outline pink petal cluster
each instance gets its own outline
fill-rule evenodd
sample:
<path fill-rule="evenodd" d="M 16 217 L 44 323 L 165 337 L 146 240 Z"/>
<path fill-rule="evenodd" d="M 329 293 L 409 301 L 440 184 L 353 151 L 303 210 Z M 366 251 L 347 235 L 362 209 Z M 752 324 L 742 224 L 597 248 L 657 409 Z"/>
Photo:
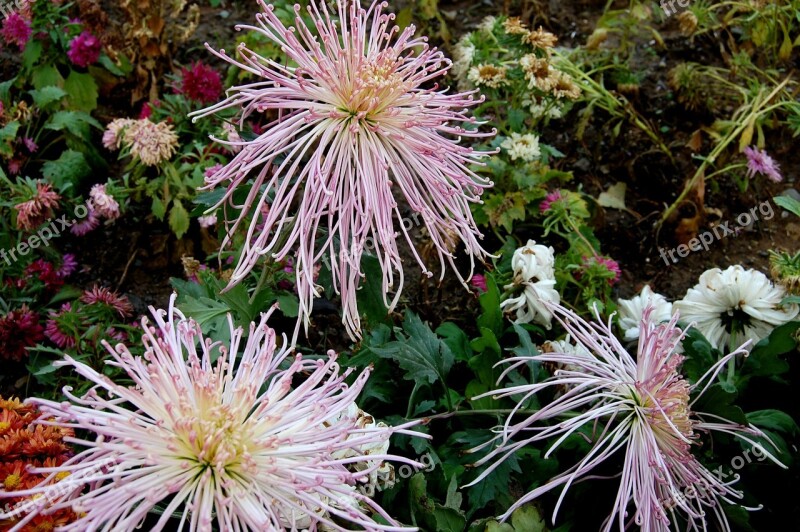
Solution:
<path fill-rule="evenodd" d="M 54 191 L 49 183 L 36 183 L 36 192 L 33 198 L 25 202 L 13 206 L 17 212 L 17 228 L 24 230 L 33 230 L 43 223 L 53 215 L 53 211 L 59 204 L 61 197 L 58 193 Z"/>
<path fill-rule="evenodd" d="M 72 307 L 71 303 L 64 303 L 59 311 L 51 311 L 44 331 L 46 337 L 61 349 L 69 349 L 74 348 L 77 344 L 76 333 L 65 327 L 60 319 L 72 311 Z"/>
<path fill-rule="evenodd" d="M 113 290 L 95 285 L 90 289 L 85 291 L 79 300 L 88 305 L 104 305 L 108 307 L 118 314 L 122 318 L 128 318 L 132 316 L 133 312 L 133 306 L 127 297 L 119 295 Z"/>
<path fill-rule="evenodd" d="M 268 315 L 251 324 L 245 341 L 243 328 L 235 328 L 230 317 L 230 344 L 205 339 L 199 325 L 174 307 L 174 294 L 168 312 L 152 310 L 156 326 L 143 318 L 145 355 L 135 357 L 122 343 L 113 348 L 105 342 L 113 365 L 125 371 L 133 384 L 120 386 L 85 364 L 69 357 L 57 365 L 69 367 L 94 385 L 84 397 L 75 397 L 68 386 L 63 389 L 69 401 L 28 400 L 42 410 L 41 424 L 73 428 L 90 436 L 64 439 L 84 449 L 60 466 L 31 469 L 49 474 L 49 479 L 68 474 L 73 490 L 59 490 L 44 484 L 28 489 L 0 493 L 0 498 L 27 496 L 50 504 L 34 505 L 20 522 L 20 528 L 41 513 L 74 507 L 80 519 L 59 529 L 65 532 L 92 530 L 134 530 L 158 504 L 162 504 L 161 518 L 149 525 L 148 530 L 181 529 L 212 531 L 310 529 L 407 531 L 357 488 L 386 460 L 397 460 L 420 467 L 416 462 L 373 450 L 384 448 L 392 433 L 417 434 L 408 430 L 415 422 L 392 428 L 381 424 L 365 425 L 350 411 L 369 376 L 368 368 L 347 385 L 352 370 L 340 371 L 335 352 L 317 361 L 278 348 L 276 333 L 266 325 Z"/>
<path fill-rule="evenodd" d="M 101 221 L 94 212 L 90 209 L 86 218 L 73 224 L 70 228 L 71 233 L 76 236 L 84 236 L 99 227 Z"/>
<path fill-rule="evenodd" d="M 76 271 L 78 264 L 74 254 L 67 253 L 62 256 L 62 263 L 60 268 L 57 273 L 60 278 L 66 278 L 72 275 Z"/>
<path fill-rule="evenodd" d="M 757 427 L 735 424 L 715 415 L 692 411 L 693 404 L 715 381 L 718 374 L 731 359 L 747 352 L 744 346 L 719 360 L 693 385 L 678 372 L 684 358 L 680 353 L 680 343 L 685 333 L 677 327 L 677 313 L 668 323 L 658 324 L 651 316 L 654 308 L 648 306 L 643 313 L 636 357 L 631 356 L 598 314 L 596 322 L 587 322 L 565 307 L 545 302 L 577 346 L 573 349 L 509 358 L 501 379 L 513 369 L 532 362 L 557 368 L 549 379 L 539 383 L 515 385 L 479 396 L 524 397 L 492 440 L 482 447 L 495 447 L 478 464 L 497 460 L 474 481 L 479 482 L 514 452 L 536 442 L 552 442 L 545 458 L 554 452 L 568 436 L 584 429 L 591 435 L 591 449 L 579 463 L 523 496 L 502 515 L 505 520 L 519 507 L 554 489 L 562 488 L 553 516 L 554 521 L 569 487 L 583 480 L 588 480 L 603 463 L 621 453 L 624 458 L 617 497 L 602 530 L 624 529 L 635 522 L 641 530 L 669 531 L 677 513 L 686 523 L 685 530 L 717 529 L 708 522 L 716 520 L 721 530 L 730 530 L 721 502 L 732 504 L 743 495 L 731 486 L 735 481 L 722 480 L 694 457 L 690 449 L 701 446 L 700 434 L 715 431 L 734 436 L 782 466 L 759 442 L 759 438 L 770 441 Z M 568 390 L 532 414 L 521 414 L 516 411 L 533 395 L 548 390 Z M 696 391 L 695 399 L 690 402 L 690 393 Z"/>
<path fill-rule="evenodd" d="M 233 204 L 234 193 L 244 185 L 251 189 L 223 246 L 229 244 L 238 225 L 249 223 L 244 249 L 231 279 L 231 286 L 243 281 L 263 255 L 279 261 L 291 255 L 296 258 L 296 283 L 300 301 L 300 318 L 308 326 L 313 299 L 319 294 L 313 280 L 313 265 L 329 255 L 333 283 L 342 300 L 344 325 L 353 338 L 361 333 L 356 293 L 363 277 L 360 261 L 368 240 L 372 241 L 383 272 L 383 292 L 388 308 L 396 306 L 405 279 L 397 242 L 406 240 L 425 275 L 431 276 L 404 225 L 399 201 L 421 215 L 443 269 L 447 262 L 454 266 L 453 242 L 463 241 L 471 263 L 486 254 L 477 241 L 480 236 L 469 208 L 491 184 L 469 168 L 484 154 L 459 144 L 460 138 L 493 136 L 457 124 L 476 123 L 464 113 L 476 103 L 471 93 L 449 94 L 433 83 L 451 67 L 443 53 L 416 36 L 413 25 L 402 30 L 393 24 L 394 15 L 384 13 L 385 3 L 374 2 L 364 10 L 356 0 L 338 0 L 330 13 L 327 2 L 311 1 L 304 15 L 297 4 L 294 27 L 286 28 L 269 4 L 258 0 L 263 12 L 256 15 L 258 26 L 239 26 L 257 33 L 283 50 L 289 60 L 286 65 L 269 60 L 241 44 L 237 49 L 239 59 L 211 50 L 218 57 L 262 79 L 257 83 L 232 87 L 223 102 L 192 114 L 197 118 L 231 108 L 241 109 L 240 128 L 248 116 L 278 115 L 255 140 L 224 144 L 242 149 L 226 167 L 207 179 L 207 190 L 223 185 L 227 190 L 220 204 Z M 271 207 L 262 230 L 257 214 L 267 203 Z"/>
<path fill-rule="evenodd" d="M 106 192 L 106 185 L 96 184 L 91 188 L 90 193 L 89 208 L 97 217 L 115 221 L 120 215 L 119 205 L 115 198 Z"/>
<path fill-rule="evenodd" d="M 470 286 L 480 292 L 487 292 L 487 285 L 485 276 L 481 274 L 475 274 L 469 279 Z"/>
<path fill-rule="evenodd" d="M 764 175 L 772 181 L 777 183 L 783 180 L 778 163 L 776 163 L 772 157 L 768 155 L 766 151 L 759 150 L 756 146 L 751 147 L 746 147 L 744 151 L 747 158 L 747 177 L 752 178 L 757 174 Z"/>
<path fill-rule="evenodd" d="M 223 94 L 223 86 L 220 74 L 214 69 L 209 66 L 198 61 L 190 66 L 190 68 L 182 68 L 180 85 L 176 88 L 176 92 L 184 95 L 189 99 L 204 104 L 214 103 Z"/>
<path fill-rule="evenodd" d="M 22 52 L 25 48 L 27 43 L 31 37 L 32 31 L 30 24 L 27 20 L 18 13 L 12 12 L 4 21 L 0 32 L 7 44 L 16 44 Z"/>
<path fill-rule="evenodd" d="M 560 190 L 556 190 L 547 194 L 545 198 L 540 205 L 540 213 L 545 213 L 549 211 L 554 203 L 564 198 Z"/>
<path fill-rule="evenodd" d="M 86 67 L 98 61 L 100 54 L 102 45 L 99 39 L 88 31 L 84 31 L 72 40 L 67 55 L 71 62 L 77 66 Z"/>
<path fill-rule="evenodd" d="M 621 276 L 621 269 L 618 262 L 610 258 L 599 256 L 595 256 L 593 257 L 584 257 L 584 267 L 587 268 L 598 266 L 602 267 L 614 274 L 613 278 L 608 278 L 608 283 L 612 286 L 618 282 Z"/>

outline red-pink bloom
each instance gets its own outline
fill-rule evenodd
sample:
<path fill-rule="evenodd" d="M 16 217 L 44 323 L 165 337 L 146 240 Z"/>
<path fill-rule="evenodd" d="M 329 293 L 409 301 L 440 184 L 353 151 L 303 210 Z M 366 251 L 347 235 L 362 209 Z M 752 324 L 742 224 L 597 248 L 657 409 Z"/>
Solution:
<path fill-rule="evenodd" d="M 190 66 L 190 68 L 182 68 L 180 85 L 175 88 L 176 93 L 183 94 L 189 99 L 204 104 L 214 103 L 223 94 L 223 88 L 221 76 L 218 72 L 209 66 L 198 61 Z"/>
<path fill-rule="evenodd" d="M 547 194 L 545 198 L 541 203 L 539 207 L 541 213 L 545 213 L 549 211 L 554 203 L 564 198 L 560 190 L 556 190 Z"/>
<path fill-rule="evenodd" d="M 475 289 L 481 292 L 487 292 L 487 285 L 485 276 L 480 274 L 474 274 L 470 279 L 470 285 Z"/>
<path fill-rule="evenodd" d="M 110 363 L 124 371 L 133 385 L 119 385 L 89 366 L 68 356 L 56 365 L 69 367 L 93 384 L 89 392 L 80 399 L 64 388 L 68 401 L 28 400 L 42 409 L 39 424 L 75 428 L 91 436 L 64 439 L 84 449 L 60 466 L 31 469 L 36 473 L 47 473 L 50 479 L 68 472 L 72 490 L 59 490 L 43 484 L 29 489 L 0 492 L 0 497 L 37 497 L 50 502 L 49 507 L 35 505 L 21 523 L 39 514 L 66 508 L 80 509 L 80 518 L 60 531 L 134 530 L 158 504 L 163 504 L 160 520 L 149 525 L 151 530 L 162 530 L 174 516 L 179 516 L 181 528 L 195 531 L 276 530 L 320 530 L 323 525 L 335 530 L 408 531 L 356 487 L 367 484 L 385 461 L 393 460 L 420 467 L 419 463 L 386 453 L 390 436 L 397 433 L 418 435 L 408 430 L 416 421 L 396 427 L 366 421 L 353 404 L 369 377 L 370 369 L 347 381 L 353 370 L 340 371 L 335 352 L 317 361 L 302 355 L 290 356 L 285 337 L 278 350 L 276 333 L 266 325 L 268 314 L 251 324 L 245 341 L 243 329 L 230 325 L 230 344 L 205 339 L 199 325 L 174 307 L 174 294 L 167 313 L 152 309 L 155 325 L 143 318 L 145 356 L 134 356 L 124 345 L 108 346 Z"/>
<path fill-rule="evenodd" d="M 36 183 L 37 190 L 33 198 L 14 207 L 17 212 L 17 227 L 23 230 L 33 230 L 43 223 L 49 218 L 53 216 L 53 209 L 57 207 L 61 198 L 59 194 L 54 191 L 49 183 Z"/>
<path fill-rule="evenodd" d="M 26 267 L 25 272 L 28 277 L 36 276 L 38 280 L 44 283 L 46 289 L 53 291 L 55 291 L 62 287 L 64 283 L 63 277 L 55 267 L 53 263 L 40 259 L 38 259 Z"/>
<path fill-rule="evenodd" d="M 0 319 L 0 355 L 0 359 L 21 361 L 27 354 L 27 348 L 34 346 L 44 338 L 44 329 L 39 322 L 39 314 L 29 310 L 25 304 L 19 309 L 13 310 Z"/>
<path fill-rule="evenodd" d="M 781 174 L 779 165 L 765 151 L 760 150 L 756 147 L 746 147 L 744 151 L 747 158 L 747 177 L 751 178 L 758 174 L 764 175 L 774 182 L 780 182 L 784 179 Z"/>
<path fill-rule="evenodd" d="M 86 67 L 98 61 L 102 46 L 98 38 L 88 31 L 84 31 L 70 42 L 70 48 L 67 55 L 71 62 L 76 65 L 82 67 Z"/>
<path fill-rule="evenodd" d="M 477 241 L 480 236 L 469 209 L 491 183 L 469 169 L 484 154 L 459 144 L 460 137 L 484 137 L 494 135 L 460 127 L 464 123 L 476 124 L 464 111 L 477 103 L 471 93 L 449 94 L 432 83 L 447 72 L 451 64 L 440 51 L 427 45 L 425 38 L 415 38 L 413 25 L 402 30 L 392 24 L 394 15 L 384 13 L 385 3 L 374 2 L 364 10 L 357 1 L 338 0 L 333 14 L 324 1 L 312 1 L 306 11 L 314 29 L 308 28 L 297 5 L 295 26 L 287 29 L 268 4 L 259 0 L 263 12 L 257 15 L 258 26 L 240 26 L 256 32 L 282 49 L 288 57 L 287 65 L 268 60 L 241 44 L 237 49 L 240 60 L 212 50 L 216 56 L 264 80 L 257 83 L 233 87 L 225 101 L 193 114 L 196 119 L 231 107 L 241 108 L 240 129 L 247 117 L 277 110 L 281 115 L 255 141 L 219 142 L 242 149 L 225 168 L 206 180 L 208 189 L 223 185 L 227 190 L 220 204 L 232 203 L 235 192 L 251 180 L 250 191 L 223 245 L 230 243 L 234 229 L 247 220 L 250 224 L 242 253 L 229 285 L 240 283 L 263 255 L 278 260 L 294 255 L 301 318 L 307 326 L 313 300 L 319 293 L 313 281 L 313 265 L 329 255 L 334 289 L 341 294 L 345 327 L 352 337 L 361 333 L 355 293 L 362 280 L 361 257 L 370 238 L 383 271 L 383 294 L 389 309 L 395 307 L 403 287 L 403 267 L 397 243 L 405 238 L 425 275 L 432 276 L 417 253 L 398 206 L 401 201 L 420 214 L 443 266 L 453 263 L 453 244 L 463 241 L 471 263 L 486 254 Z M 260 222 L 256 214 L 268 202 L 272 203 L 264 230 L 255 232 Z M 390 304 L 388 293 L 397 291 Z M 317 243 L 323 230 L 326 238 Z"/>
<path fill-rule="evenodd" d="M 95 285 L 90 290 L 86 290 L 79 300 L 88 305 L 106 305 L 118 314 L 121 318 L 131 317 L 133 313 L 133 307 L 127 297 L 119 295 L 113 290 Z"/>
<path fill-rule="evenodd" d="M 584 264 L 584 268 L 589 269 L 599 267 L 613 274 L 613 277 L 608 279 L 608 283 L 612 286 L 618 282 L 621 276 L 621 269 L 618 263 L 614 260 L 610 258 L 599 256 L 592 257 L 583 257 Z"/>
<path fill-rule="evenodd" d="M 16 44 L 21 51 L 25 49 L 26 45 L 30 38 L 32 33 L 31 27 L 28 21 L 16 12 L 12 12 L 4 21 L 0 32 L 7 44 Z"/>
<path fill-rule="evenodd" d="M 76 332 L 69 327 L 62 318 L 72 312 L 72 308 L 71 303 L 64 303 L 59 311 L 51 311 L 44 330 L 46 337 L 61 349 L 66 349 L 75 347 L 77 343 Z"/>
<path fill-rule="evenodd" d="M 692 385 L 678 371 L 684 359 L 679 351 L 684 332 L 677 327 L 677 313 L 668 323 L 660 324 L 651 319 L 652 306 L 643 311 L 636 357 L 632 357 L 598 314 L 596 322 L 587 322 L 569 309 L 544 301 L 578 347 L 574 349 L 508 358 L 509 367 L 500 378 L 505 377 L 512 369 L 532 363 L 556 366 L 553 376 L 543 382 L 517 385 L 488 392 L 482 396 L 523 398 L 493 439 L 482 447 L 496 446 L 478 464 L 498 459 L 472 483 L 478 483 L 514 452 L 530 444 L 553 442 L 544 456 L 548 457 L 571 435 L 590 434 L 592 447 L 580 462 L 522 497 L 507 510 L 502 519 L 507 518 L 519 507 L 550 491 L 564 486 L 553 514 L 553 521 L 571 484 L 590 479 L 601 463 L 620 453 L 624 458 L 617 495 L 611 512 L 601 530 L 608 531 L 616 527 L 623 531 L 634 522 L 644 531 L 667 531 L 678 513 L 687 523 L 685 530 L 707 530 L 711 521 L 717 521 L 721 530 L 730 530 L 721 501 L 734 505 L 743 495 L 732 487 L 738 476 L 729 481 L 720 478 L 700 463 L 691 452 L 691 447 L 701 447 L 701 434 L 717 431 L 736 437 L 776 463 L 780 464 L 758 439 L 769 440 L 758 428 L 730 422 L 716 415 L 693 411 L 692 406 L 714 382 L 719 373 L 732 358 L 746 353 L 745 345 L 722 358 Z M 530 415 L 517 412 L 531 396 L 545 390 L 567 391 Z M 692 391 L 697 391 L 694 400 L 689 400 Z"/>

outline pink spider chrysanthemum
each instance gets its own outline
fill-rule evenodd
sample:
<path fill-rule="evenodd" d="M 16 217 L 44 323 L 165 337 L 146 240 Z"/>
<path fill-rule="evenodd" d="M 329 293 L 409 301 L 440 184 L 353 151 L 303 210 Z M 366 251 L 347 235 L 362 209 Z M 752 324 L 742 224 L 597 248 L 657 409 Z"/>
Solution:
<path fill-rule="evenodd" d="M 723 530 L 731 530 L 721 502 L 735 504 L 743 495 L 732 487 L 739 475 L 732 481 L 722 480 L 693 456 L 691 448 L 700 445 L 700 434 L 716 431 L 736 436 L 779 465 L 778 460 L 757 441 L 758 436 L 768 439 L 757 427 L 737 424 L 712 414 L 693 411 L 693 405 L 715 380 L 716 376 L 731 358 L 747 352 L 741 348 L 719 360 L 694 384 L 688 383 L 678 370 L 685 358 L 678 352 L 685 332 L 677 327 L 677 313 L 668 323 L 658 324 L 651 317 L 652 307 L 643 311 L 636 357 L 631 356 L 612 333 L 610 323 L 600 321 L 589 323 L 564 307 L 545 302 L 579 348 L 505 359 L 511 365 L 501 374 L 501 379 L 513 369 L 531 362 L 546 363 L 557 368 L 552 377 L 540 383 L 516 385 L 477 396 L 524 397 L 492 440 L 475 450 L 496 445 L 478 464 L 496 461 L 473 482 L 479 482 L 509 456 L 527 445 L 538 442 L 553 442 L 544 457 L 549 457 L 570 435 L 580 433 L 591 439 L 592 448 L 580 462 L 522 497 L 502 517 L 506 520 L 520 506 L 556 488 L 563 487 L 553 514 L 554 521 L 570 485 L 592 477 L 596 468 L 620 452 L 624 458 L 614 507 L 601 530 L 608 531 L 616 526 L 623 531 L 634 523 L 644 532 L 678 529 L 678 514 L 687 523 L 686 530 L 706 530 L 710 520 L 715 520 Z M 568 390 L 532 415 L 525 416 L 516 413 L 531 396 L 545 390 Z"/>
<path fill-rule="evenodd" d="M 230 344 L 205 339 L 199 325 L 176 309 L 173 294 L 168 312 L 152 310 L 155 326 L 143 318 L 145 356 L 133 356 L 124 345 L 108 346 L 112 364 L 123 370 L 134 384 L 123 386 L 69 356 L 57 365 L 67 366 L 95 385 L 82 397 L 75 397 L 68 386 L 63 390 L 69 401 L 30 400 L 42 410 L 40 424 L 74 428 L 89 437 L 64 439 L 84 449 L 59 467 L 34 468 L 33 472 L 49 474 L 42 485 L 29 489 L 0 493 L 0 497 L 31 497 L 13 532 L 39 514 L 70 508 L 81 516 L 60 531 L 137 530 L 152 511 L 146 529 L 206 531 L 269 530 L 319 530 L 324 525 L 334 530 L 407 531 L 356 487 L 368 481 L 386 460 L 397 460 L 419 467 L 417 462 L 385 453 L 391 434 L 418 435 L 409 429 L 416 421 L 392 428 L 381 424 L 365 425 L 354 402 L 369 377 L 369 368 L 356 377 L 351 386 L 345 382 L 353 370 L 341 372 L 333 351 L 325 359 L 313 360 L 277 347 L 277 334 L 266 325 L 269 314 L 263 314 L 259 323 L 250 323 L 248 338 L 229 318 Z M 54 478 L 64 478 L 71 490 L 45 484 Z"/>
<path fill-rule="evenodd" d="M 372 241 L 383 272 L 383 293 L 390 309 L 397 303 L 403 284 L 403 270 L 397 242 L 405 238 L 424 273 L 431 276 L 402 222 L 400 201 L 421 215 L 444 269 L 446 260 L 453 266 L 452 243 L 462 240 L 472 263 L 486 254 L 478 242 L 480 235 L 469 208 L 491 184 L 468 168 L 485 154 L 459 144 L 460 137 L 487 137 L 495 133 L 479 132 L 465 109 L 478 103 L 470 93 L 450 94 L 431 84 L 451 67 L 442 52 L 428 46 L 425 38 L 415 38 L 413 25 L 403 30 L 391 24 L 395 15 L 383 13 L 387 4 L 375 1 L 365 10 L 357 0 L 337 0 L 335 13 L 322 2 L 313 0 L 307 8 L 312 27 L 305 24 L 297 5 L 295 25 L 287 29 L 267 4 L 259 0 L 263 12 L 256 15 L 259 26 L 237 26 L 257 32 L 277 45 L 289 59 L 287 66 L 260 56 L 242 44 L 238 49 L 239 59 L 211 50 L 220 58 L 262 79 L 257 83 L 229 88 L 227 99 L 195 114 L 195 119 L 229 108 L 241 108 L 240 128 L 250 114 L 275 113 L 278 117 L 253 141 L 221 142 L 241 149 L 227 166 L 206 179 L 207 188 L 228 187 L 220 204 L 232 204 L 235 191 L 248 182 L 249 193 L 223 245 L 227 245 L 234 230 L 253 213 L 271 206 L 262 230 L 260 216 L 252 216 L 243 251 L 231 279 L 231 286 L 243 280 L 261 256 L 268 255 L 278 261 L 294 255 L 301 316 L 306 324 L 317 289 L 313 281 L 314 266 L 329 254 L 334 287 L 342 298 L 343 320 L 352 337 L 361 331 L 355 293 L 363 276 L 360 261 L 368 241 Z M 471 123 L 469 131 L 456 124 Z M 397 290 L 390 304 L 388 292 Z"/>

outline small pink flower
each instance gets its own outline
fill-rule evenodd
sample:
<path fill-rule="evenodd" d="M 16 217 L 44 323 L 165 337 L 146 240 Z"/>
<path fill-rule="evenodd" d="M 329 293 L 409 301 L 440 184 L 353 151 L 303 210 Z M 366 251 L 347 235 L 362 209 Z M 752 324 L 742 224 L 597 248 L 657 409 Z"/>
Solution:
<path fill-rule="evenodd" d="M 68 349 L 73 348 L 77 345 L 77 340 L 74 333 L 64 328 L 64 325 L 59 322 L 61 318 L 72 310 L 70 303 L 64 303 L 59 312 L 51 311 L 49 314 L 50 319 L 47 321 L 44 332 L 46 337 L 61 349 Z"/>
<path fill-rule="evenodd" d="M 204 171 L 204 175 L 206 179 L 211 178 L 218 172 L 223 169 L 223 165 L 219 164 L 213 164 L 215 165 L 211 166 Z"/>
<path fill-rule="evenodd" d="M 88 215 L 85 219 L 71 226 L 70 231 L 74 236 L 84 236 L 97 228 L 100 224 L 100 220 L 90 207 Z"/>
<path fill-rule="evenodd" d="M 53 209 L 57 207 L 61 198 L 59 194 L 53 190 L 49 183 L 36 183 L 37 190 L 35 195 L 30 200 L 13 206 L 17 212 L 17 225 L 19 229 L 26 230 L 32 230 L 39 226 L 49 218 L 53 216 Z"/>
<path fill-rule="evenodd" d="M 762 151 L 755 147 L 746 147 L 744 151 L 747 158 L 747 177 L 751 178 L 758 174 L 764 175 L 772 181 L 777 183 L 783 180 L 778 163 L 776 163 L 772 157 L 768 155 L 766 151 Z"/>
<path fill-rule="evenodd" d="M 545 213 L 549 211 L 554 203 L 564 198 L 560 190 L 558 189 L 547 194 L 545 198 L 541 203 L 539 207 L 540 209 L 540 213 Z"/>
<path fill-rule="evenodd" d="M 37 145 L 32 138 L 28 137 L 23 138 L 23 142 L 26 148 L 31 154 L 35 153 L 38 149 Z"/>
<path fill-rule="evenodd" d="M 621 276 L 621 269 L 618 263 L 614 260 L 610 258 L 599 256 L 594 257 L 584 257 L 584 268 L 590 268 L 596 265 L 603 267 L 614 274 L 614 277 L 608 279 L 608 283 L 612 286 L 618 282 Z"/>
<path fill-rule="evenodd" d="M 101 44 L 98 38 L 89 32 L 85 31 L 72 40 L 67 56 L 73 64 L 82 67 L 87 67 L 96 62 L 99 58 L 101 50 Z"/>
<path fill-rule="evenodd" d="M 179 86 L 175 88 L 175 92 L 179 94 L 183 94 L 189 99 L 202 104 L 207 104 L 215 102 L 223 93 L 223 88 L 221 76 L 216 70 L 200 62 L 196 62 L 188 68 L 183 68 L 181 72 L 182 79 Z"/>
<path fill-rule="evenodd" d="M 216 214 L 210 214 L 212 215 L 202 216 L 198 217 L 198 221 L 199 225 L 203 228 L 211 228 L 217 223 L 218 219 Z"/>
<path fill-rule="evenodd" d="M 20 173 L 22 166 L 22 161 L 19 159 L 14 158 L 14 159 L 9 160 L 8 165 L 8 170 L 11 175 L 17 175 Z"/>
<path fill-rule="evenodd" d="M 68 253 L 63 255 L 61 268 L 59 269 L 57 273 L 59 277 L 64 278 L 68 277 L 76 271 L 78 264 L 74 254 Z"/>
<path fill-rule="evenodd" d="M 32 33 L 30 24 L 20 14 L 13 12 L 6 18 L 0 31 L 7 44 L 16 44 L 21 51 L 25 49 L 26 45 L 30 38 Z"/>
<path fill-rule="evenodd" d="M 110 308 L 116 312 L 123 318 L 130 318 L 133 314 L 133 307 L 127 297 L 118 294 L 112 290 L 96 285 L 89 290 L 86 290 L 79 300 L 88 305 L 104 305 Z"/>
<path fill-rule="evenodd" d="M 120 215 L 119 204 L 111 195 L 106 192 L 106 185 L 95 184 L 90 191 L 90 200 L 93 211 L 96 216 L 101 218 L 105 218 L 109 220 L 116 220 Z"/>
<path fill-rule="evenodd" d="M 470 279 L 470 284 L 472 287 L 480 292 L 487 292 L 487 285 L 485 276 L 480 274 L 474 274 Z"/>

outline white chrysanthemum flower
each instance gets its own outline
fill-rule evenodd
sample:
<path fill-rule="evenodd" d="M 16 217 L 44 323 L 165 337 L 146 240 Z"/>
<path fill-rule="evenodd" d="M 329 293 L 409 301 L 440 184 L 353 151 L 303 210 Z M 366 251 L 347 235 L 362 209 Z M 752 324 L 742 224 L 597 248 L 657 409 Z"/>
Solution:
<path fill-rule="evenodd" d="M 545 303 L 560 304 L 560 295 L 555 289 L 555 279 L 546 279 L 535 282 L 530 281 L 523 283 L 524 289 L 520 296 L 504 300 L 501 304 L 501 309 L 507 313 L 517 312 L 514 322 L 519 324 L 534 321 L 550 329 L 553 313 Z M 504 288 L 509 289 L 519 286 L 511 283 Z"/>
<path fill-rule="evenodd" d="M 475 55 L 476 49 L 468 34 L 461 38 L 454 48 L 453 53 L 454 61 L 451 67 L 451 72 L 460 83 L 465 81 Z"/>
<path fill-rule="evenodd" d="M 534 279 L 541 280 L 554 280 L 554 274 L 555 259 L 553 248 L 538 244 L 533 240 L 528 240 L 526 245 L 515 250 L 512 259 L 511 265 L 517 282 L 527 282 Z"/>
<path fill-rule="evenodd" d="M 492 88 L 497 88 L 508 83 L 507 76 L 507 68 L 502 66 L 497 66 L 489 64 L 480 64 L 469 69 L 467 76 L 468 81 L 472 82 L 476 86 L 484 86 Z"/>
<path fill-rule="evenodd" d="M 534 119 L 541 119 L 545 118 L 554 119 L 559 119 L 563 117 L 562 109 L 557 105 L 551 105 L 539 103 L 529 100 L 523 100 L 522 105 L 528 107 L 529 112 Z"/>
<path fill-rule="evenodd" d="M 495 16 L 487 16 L 480 22 L 477 28 L 479 32 L 480 31 L 489 34 L 493 32 L 497 19 Z"/>
<path fill-rule="evenodd" d="M 683 300 L 675 302 L 674 310 L 679 312 L 682 319 L 694 323 L 697 328 L 708 340 L 715 347 L 723 350 L 741 344 L 747 340 L 752 340 L 749 349 L 760 340 L 768 336 L 774 328 L 795 318 L 798 313 L 798 304 L 781 306 L 780 303 L 786 294 L 783 287 L 773 285 L 763 273 L 751 269 L 747 270 L 738 264 L 723 271 L 718 268 L 708 270 L 701 275 L 698 284 L 689 290 Z"/>
<path fill-rule="evenodd" d="M 537 160 L 541 154 L 539 143 L 539 137 L 534 134 L 526 134 L 512 133 L 510 137 L 506 138 L 500 145 L 503 149 L 507 151 L 512 160 L 522 159 L 527 162 L 531 162 Z"/>
<path fill-rule="evenodd" d="M 638 339 L 640 334 L 639 329 L 642 319 L 644 309 L 649 306 L 653 308 L 651 318 L 654 322 L 658 323 L 670 320 L 672 316 L 672 304 L 663 295 L 653 292 L 647 284 L 639 294 L 628 300 L 622 299 L 618 300 L 619 310 L 618 312 L 619 324 L 624 332 L 624 340 L 631 341 Z"/>

